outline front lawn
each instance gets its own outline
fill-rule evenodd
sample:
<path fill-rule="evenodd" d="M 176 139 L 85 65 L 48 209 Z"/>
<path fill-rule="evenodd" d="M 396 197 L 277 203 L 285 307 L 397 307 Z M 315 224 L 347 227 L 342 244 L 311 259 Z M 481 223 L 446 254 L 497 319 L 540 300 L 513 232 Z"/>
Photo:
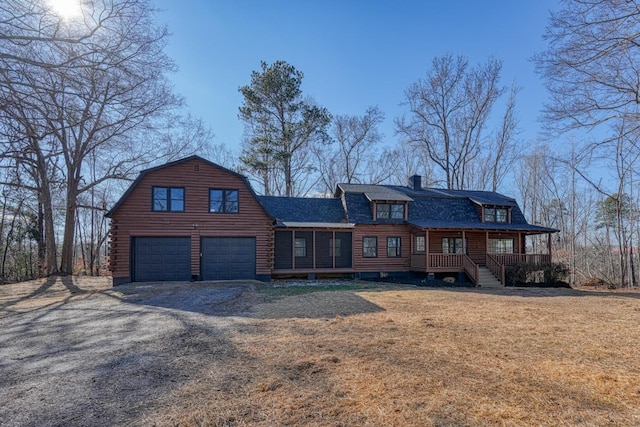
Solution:
<path fill-rule="evenodd" d="M 640 364 L 636 362 L 640 349 L 640 293 L 598 293 L 559 289 L 529 289 L 489 291 L 388 288 L 354 289 L 352 285 L 329 289 L 309 287 L 266 288 L 259 291 L 270 296 L 237 319 L 233 340 L 235 355 L 210 366 L 194 381 L 172 393 L 171 403 L 149 421 L 194 425 L 526 425 L 640 425 Z"/>

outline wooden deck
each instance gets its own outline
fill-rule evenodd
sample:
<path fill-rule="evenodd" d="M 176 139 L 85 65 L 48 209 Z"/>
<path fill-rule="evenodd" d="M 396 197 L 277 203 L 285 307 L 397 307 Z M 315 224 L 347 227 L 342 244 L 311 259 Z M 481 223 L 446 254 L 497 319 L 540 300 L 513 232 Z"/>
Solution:
<path fill-rule="evenodd" d="M 464 254 L 430 254 L 411 254 L 411 271 L 431 273 L 445 273 L 464 272 L 475 283 L 479 282 L 479 267 L 487 267 L 500 281 L 504 285 L 506 281 L 505 272 L 507 267 L 521 263 L 525 263 L 542 264 L 551 262 L 551 255 L 547 254 L 486 254 L 485 266 L 475 262 L 468 256 Z"/>

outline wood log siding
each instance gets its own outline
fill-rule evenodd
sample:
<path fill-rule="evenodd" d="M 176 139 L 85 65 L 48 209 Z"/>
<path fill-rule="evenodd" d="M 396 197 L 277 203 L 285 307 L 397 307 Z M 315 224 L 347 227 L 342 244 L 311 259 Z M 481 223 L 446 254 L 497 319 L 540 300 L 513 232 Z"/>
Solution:
<path fill-rule="evenodd" d="M 362 272 L 406 272 L 411 270 L 411 240 L 412 236 L 409 228 L 403 225 L 379 224 L 374 225 L 362 224 L 355 227 L 353 235 L 353 246 L 354 270 Z M 367 258 L 363 257 L 363 236 L 372 237 L 377 237 L 377 257 L 373 258 Z M 387 237 L 401 237 L 401 256 L 396 258 L 387 256 Z"/>
<path fill-rule="evenodd" d="M 209 236 L 230 237 L 256 237 L 256 275 L 267 275 L 271 274 L 273 255 L 273 229 L 272 220 L 268 217 L 243 179 L 215 166 L 197 159 L 193 159 L 148 172 L 142 178 L 113 213 L 111 218 L 110 267 L 114 277 L 130 277 L 130 249 L 132 236 L 191 236 L 191 275 L 200 276 L 200 238 Z M 185 212 L 152 212 L 152 190 L 153 186 L 185 187 Z M 209 192 L 210 188 L 239 189 L 239 213 L 209 213 Z"/>

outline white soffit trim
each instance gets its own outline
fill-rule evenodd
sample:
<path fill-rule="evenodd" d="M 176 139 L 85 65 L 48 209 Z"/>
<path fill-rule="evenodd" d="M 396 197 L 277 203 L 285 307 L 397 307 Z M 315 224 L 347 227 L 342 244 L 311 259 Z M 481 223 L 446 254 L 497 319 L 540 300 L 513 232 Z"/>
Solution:
<path fill-rule="evenodd" d="M 290 228 L 328 228 L 349 229 L 354 228 L 356 224 L 350 223 L 330 223 L 308 222 L 282 222 L 283 225 Z"/>

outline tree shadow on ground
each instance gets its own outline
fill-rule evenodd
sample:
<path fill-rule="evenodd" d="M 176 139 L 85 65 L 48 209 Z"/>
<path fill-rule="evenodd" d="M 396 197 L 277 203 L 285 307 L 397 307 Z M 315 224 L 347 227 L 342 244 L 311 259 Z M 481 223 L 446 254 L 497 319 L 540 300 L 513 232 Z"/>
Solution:
<path fill-rule="evenodd" d="M 11 297 L 5 297 L 8 301 L 0 303 L 0 309 L 10 308 L 10 307 L 19 303 L 26 300 L 33 298 L 34 296 L 43 294 L 49 290 L 57 282 L 58 276 L 50 276 L 41 284 L 36 288 L 27 294 L 19 295 L 13 298 Z"/>
<path fill-rule="evenodd" d="M 351 291 L 335 290 L 336 291 L 314 292 L 299 295 L 286 297 L 273 301 L 255 305 L 250 312 L 246 313 L 247 317 L 266 319 L 299 318 L 316 319 L 326 319 L 382 312 L 386 310 Z"/>
<path fill-rule="evenodd" d="M 42 279 L 7 285 L 0 287 L 0 315 L 32 311 L 65 303 L 73 299 L 84 297 L 111 287 L 111 281 L 104 276 L 92 278 L 99 279 L 99 283 L 85 283 L 83 279 L 72 276 L 59 276 L 55 275 Z"/>
<path fill-rule="evenodd" d="M 243 356 L 230 339 L 223 324 L 217 319 L 191 313 L 123 303 L 103 293 L 79 300 L 64 302 L 29 312 L 22 312 L 0 319 L 0 399 L 7 404 L 0 407 L 0 419 L 12 425 L 129 425 L 146 413 L 152 413 L 160 402 L 177 388 L 198 378 L 202 368 Z M 77 403 L 80 396 L 83 404 Z"/>
<path fill-rule="evenodd" d="M 274 287 L 269 285 L 248 283 L 175 282 L 168 284 L 159 283 L 147 284 L 129 284 L 116 287 L 111 293 L 126 303 L 199 313 L 211 316 L 226 317 L 271 318 L 332 318 L 338 316 L 347 316 L 384 311 L 384 309 L 370 302 L 354 293 L 352 287 L 345 291 L 338 286 L 331 286 L 331 291 L 312 286 L 294 286 L 298 289 L 303 288 L 303 292 L 293 295 L 270 293 L 270 289 L 278 290 L 283 288 Z"/>

